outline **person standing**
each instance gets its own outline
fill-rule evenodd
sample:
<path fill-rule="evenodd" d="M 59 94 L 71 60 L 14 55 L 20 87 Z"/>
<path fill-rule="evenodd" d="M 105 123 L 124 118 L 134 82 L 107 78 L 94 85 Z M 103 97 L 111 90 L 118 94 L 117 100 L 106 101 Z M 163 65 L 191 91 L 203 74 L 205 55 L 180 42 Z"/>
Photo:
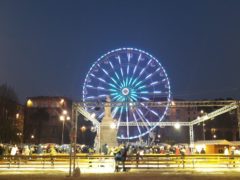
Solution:
<path fill-rule="evenodd" d="M 105 155 L 109 154 L 108 153 L 108 145 L 106 144 L 105 143 L 102 147 L 102 153 Z"/>
<path fill-rule="evenodd" d="M 11 149 L 10 155 L 13 156 L 15 156 L 17 154 L 18 148 L 15 144 Z"/>
<path fill-rule="evenodd" d="M 225 145 L 224 150 L 224 155 L 229 155 L 229 151 L 227 147 Z"/>
<path fill-rule="evenodd" d="M 2 160 L 2 156 L 4 155 L 4 148 L 3 144 L 0 144 L 0 157 Z"/>
<path fill-rule="evenodd" d="M 30 150 L 28 145 L 25 145 L 23 149 L 22 155 L 26 156 L 24 157 L 25 159 L 25 163 L 27 163 L 30 153 Z"/>
<path fill-rule="evenodd" d="M 119 147 L 115 147 L 113 153 L 115 161 L 115 172 L 118 172 L 119 170 L 119 163 L 121 160 L 121 149 Z"/>
<path fill-rule="evenodd" d="M 204 148 L 202 148 L 200 153 L 202 154 L 206 154 L 206 152 Z"/>
<path fill-rule="evenodd" d="M 51 144 L 50 149 L 50 155 L 51 161 L 51 165 L 54 166 L 54 157 L 56 154 L 57 153 L 53 144 L 52 146 Z"/>
<path fill-rule="evenodd" d="M 18 148 L 16 144 L 11 148 L 10 156 L 11 154 L 13 161 L 14 159 L 14 163 L 16 163 L 16 157 L 14 156 L 16 156 L 18 152 Z"/>
<path fill-rule="evenodd" d="M 129 147 L 125 145 L 124 145 L 121 150 L 121 160 L 123 171 L 126 171 L 125 163 L 127 156 L 128 149 Z"/>

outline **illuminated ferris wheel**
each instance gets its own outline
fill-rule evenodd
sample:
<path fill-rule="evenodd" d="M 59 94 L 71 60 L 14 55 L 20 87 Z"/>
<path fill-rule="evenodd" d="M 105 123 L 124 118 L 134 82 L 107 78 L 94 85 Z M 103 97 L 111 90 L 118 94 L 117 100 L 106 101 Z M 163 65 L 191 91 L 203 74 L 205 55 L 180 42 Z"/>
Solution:
<path fill-rule="evenodd" d="M 121 48 L 109 52 L 100 57 L 92 66 L 86 76 L 83 88 L 83 102 L 104 102 L 107 96 L 110 96 L 112 102 L 126 102 L 126 106 L 116 106 L 112 108 L 112 117 L 117 120 L 118 135 L 118 139 L 134 139 L 145 135 L 152 131 L 157 125 L 152 126 L 150 122 L 160 122 L 164 117 L 170 103 L 170 85 L 168 77 L 165 70 L 156 58 L 144 51 L 133 48 Z M 104 115 L 104 111 L 103 107 L 98 108 L 86 107 L 86 110 L 90 113 L 95 113 L 98 120 L 100 121 Z M 152 101 L 158 102 L 167 101 L 166 107 L 150 107 L 143 103 Z M 135 122 L 136 126 L 128 126 L 131 122 Z M 136 102 L 142 106 L 131 106 Z M 121 122 L 125 122 L 126 126 L 120 126 Z M 139 124 L 144 123 L 144 126 Z"/>

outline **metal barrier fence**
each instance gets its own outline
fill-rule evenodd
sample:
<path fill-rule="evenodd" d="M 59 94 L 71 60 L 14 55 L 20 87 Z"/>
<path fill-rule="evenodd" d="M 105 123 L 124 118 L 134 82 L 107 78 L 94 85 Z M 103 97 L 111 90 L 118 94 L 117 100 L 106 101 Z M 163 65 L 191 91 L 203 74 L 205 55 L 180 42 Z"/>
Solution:
<path fill-rule="evenodd" d="M 230 155 L 228 156 L 220 154 L 215 154 L 183 155 L 185 156 L 177 155 L 172 155 L 153 154 L 149 155 L 145 155 L 141 156 L 131 155 L 127 156 L 125 163 L 125 167 L 128 169 L 134 169 L 138 168 L 144 169 L 149 168 L 200 168 L 235 168 L 240 167 L 240 155 L 234 155 L 236 156 Z M 22 155 L 14 156 L 0 156 L 0 169 L 7 168 L 9 169 L 14 168 L 26 168 L 24 169 L 33 168 L 41 169 L 46 168 L 55 168 L 53 169 L 62 168 L 69 168 L 69 155 L 63 154 L 52 156 L 46 154 L 42 155 L 36 155 L 26 156 Z M 99 155 L 77 154 L 76 159 L 76 166 L 82 168 L 87 168 L 110 167 L 115 167 L 115 161 L 113 156 L 107 155 Z M 121 167 L 121 161 L 119 166 Z"/>

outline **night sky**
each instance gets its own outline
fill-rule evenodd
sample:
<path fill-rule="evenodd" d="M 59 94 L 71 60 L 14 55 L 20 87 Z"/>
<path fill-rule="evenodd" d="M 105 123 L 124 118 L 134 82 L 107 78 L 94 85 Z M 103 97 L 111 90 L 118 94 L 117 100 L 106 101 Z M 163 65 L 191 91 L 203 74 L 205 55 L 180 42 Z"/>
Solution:
<path fill-rule="evenodd" d="M 187 99 L 228 98 L 226 97 L 240 98 L 240 0 L 200 0 L 196 1 L 172 0 L 161 1 L 157 0 L 69 0 L 62 1 L 58 0 L 14 0 L 0 0 L 0 84 L 6 83 L 14 88 L 22 102 L 29 96 L 67 96 L 76 100 L 80 100 L 82 95 L 82 88 L 85 76 L 93 63 L 102 55 L 111 50 L 122 47 L 135 47 L 147 51 L 159 60 L 166 70 L 170 80 L 173 97 Z"/>

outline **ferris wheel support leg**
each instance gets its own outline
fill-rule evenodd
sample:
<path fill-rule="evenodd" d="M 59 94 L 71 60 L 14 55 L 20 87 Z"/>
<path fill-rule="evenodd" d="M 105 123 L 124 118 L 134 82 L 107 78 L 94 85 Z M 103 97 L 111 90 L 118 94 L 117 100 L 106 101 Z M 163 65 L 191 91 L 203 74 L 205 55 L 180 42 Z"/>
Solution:
<path fill-rule="evenodd" d="M 189 126 L 189 131 L 190 141 L 190 145 L 192 151 L 194 147 L 194 135 L 193 126 L 191 123 Z"/>

